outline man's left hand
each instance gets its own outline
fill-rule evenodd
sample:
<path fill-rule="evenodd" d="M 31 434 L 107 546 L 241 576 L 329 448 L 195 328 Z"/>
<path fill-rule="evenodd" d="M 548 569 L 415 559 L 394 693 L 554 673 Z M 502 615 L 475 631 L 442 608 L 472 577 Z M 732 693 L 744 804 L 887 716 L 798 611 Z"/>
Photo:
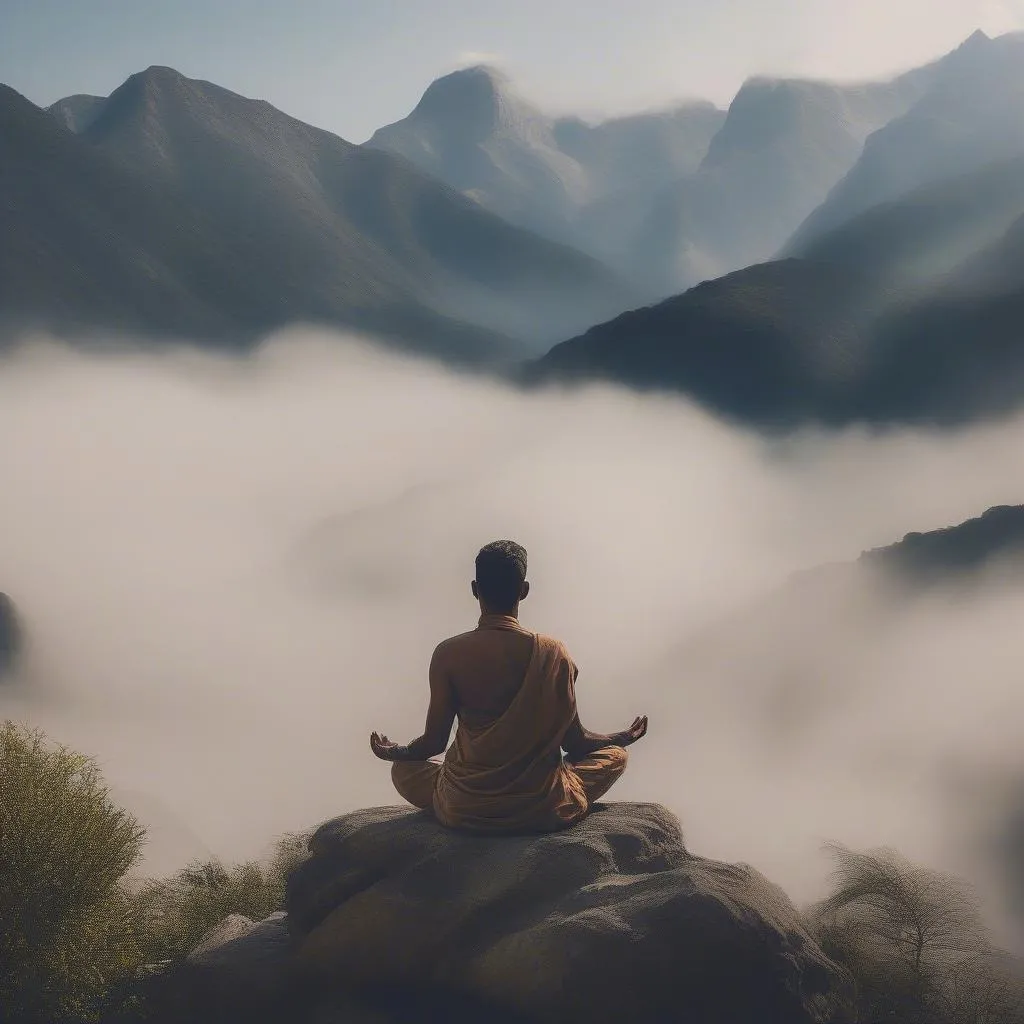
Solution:
<path fill-rule="evenodd" d="M 388 739 L 386 735 L 373 732 L 370 738 L 370 747 L 375 756 L 386 761 L 392 761 L 396 760 L 395 754 L 401 749 L 399 745 Z"/>

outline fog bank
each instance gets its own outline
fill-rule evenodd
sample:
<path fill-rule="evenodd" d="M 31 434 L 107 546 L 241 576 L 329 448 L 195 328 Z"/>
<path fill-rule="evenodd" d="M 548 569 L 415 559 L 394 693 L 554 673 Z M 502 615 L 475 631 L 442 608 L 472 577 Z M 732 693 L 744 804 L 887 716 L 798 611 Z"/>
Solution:
<path fill-rule="evenodd" d="M 802 901 L 820 895 L 830 865 L 819 850 L 825 838 L 863 847 L 891 845 L 935 867 L 964 872 L 991 894 L 993 918 L 1007 891 L 985 844 L 1008 813 L 1008 793 L 1024 791 L 1021 590 L 994 584 L 958 604 L 940 595 L 893 619 L 875 638 L 836 626 L 807 637 L 820 671 L 795 692 L 798 723 L 778 711 L 778 686 L 791 650 L 760 645 L 754 663 L 742 653 L 688 662 L 679 653 L 691 633 L 782 583 L 789 572 L 974 516 L 993 504 L 1024 502 L 1024 418 L 964 431 L 810 432 L 783 444 L 743 433 L 676 399 L 641 397 L 606 387 L 527 395 L 371 350 L 355 339 L 296 329 L 269 340 L 257 356 L 238 362 L 193 352 L 80 354 L 35 338 L 0 363 L 0 469 L 0 584 L 24 615 L 32 646 L 20 677 L 0 685 L 0 715 L 40 726 L 56 740 L 97 755 L 108 779 L 153 829 L 149 867 L 164 871 L 203 849 L 234 858 L 260 853 L 273 836 L 361 806 L 397 802 L 386 768 L 367 749 L 371 729 L 405 742 L 423 730 L 427 663 L 436 641 L 476 623 L 469 587 L 476 549 L 488 540 L 511 536 L 528 547 L 533 590 L 521 613 L 527 626 L 564 638 L 582 670 L 577 692 L 585 725 L 610 732 L 647 713 L 651 726 L 613 798 L 661 800 L 680 816 L 689 846 L 699 854 L 752 863 Z"/>

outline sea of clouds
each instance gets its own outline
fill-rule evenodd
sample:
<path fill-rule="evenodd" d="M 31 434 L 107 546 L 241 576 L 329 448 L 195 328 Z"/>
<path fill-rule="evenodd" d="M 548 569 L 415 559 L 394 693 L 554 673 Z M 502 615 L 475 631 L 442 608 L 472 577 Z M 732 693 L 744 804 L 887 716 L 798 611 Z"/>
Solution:
<path fill-rule="evenodd" d="M 978 515 L 992 504 L 1024 502 L 1024 417 L 950 433 L 915 430 L 808 432 L 772 441 L 723 423 L 686 401 L 601 387 L 529 393 L 373 349 L 356 338 L 297 328 L 269 339 L 253 357 L 234 359 L 190 350 L 81 352 L 42 338 L 31 338 L 0 362 L 0 584 L 23 614 L 30 645 L 18 675 L 0 686 L 0 716 L 43 728 L 51 738 L 95 755 L 115 792 L 152 830 L 146 870 L 165 871 L 206 852 L 236 859 L 261 854 L 275 836 L 361 806 L 397 802 L 387 770 L 367 748 L 371 729 L 405 742 L 423 730 L 430 652 L 441 638 L 474 627 L 477 611 L 468 589 L 480 545 L 507 536 L 528 547 L 533 590 L 521 613 L 525 625 L 563 638 L 582 669 L 577 692 L 585 726 L 610 732 L 647 713 L 651 728 L 611 798 L 661 801 L 679 815 L 694 853 L 754 864 L 802 903 L 823 894 L 831 864 L 820 848 L 826 839 L 862 848 L 894 846 L 913 859 L 968 876 L 986 896 L 988 917 L 1012 940 L 1012 879 L 996 842 L 1024 789 L 1023 589 L 996 582 L 960 601 L 937 594 L 867 631 L 844 620 L 809 624 L 803 638 L 817 667 L 785 715 L 779 712 L 779 680 L 796 641 L 743 646 L 743 629 L 728 632 L 720 656 L 689 658 L 686 645 L 705 628 L 781 587 L 789 573 Z"/>

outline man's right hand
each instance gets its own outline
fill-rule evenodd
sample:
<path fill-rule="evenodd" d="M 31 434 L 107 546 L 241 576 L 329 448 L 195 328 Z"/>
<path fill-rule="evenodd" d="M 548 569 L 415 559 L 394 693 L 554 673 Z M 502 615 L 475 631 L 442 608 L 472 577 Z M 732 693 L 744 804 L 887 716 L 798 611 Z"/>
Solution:
<path fill-rule="evenodd" d="M 633 722 L 629 728 L 621 735 L 623 740 L 621 744 L 624 747 L 634 743 L 645 735 L 647 731 L 648 723 L 647 716 L 639 716 Z"/>
<path fill-rule="evenodd" d="M 401 750 L 400 746 L 387 738 L 385 735 L 373 731 L 370 738 L 370 745 L 371 749 L 375 755 L 382 760 L 389 761 L 393 761 L 397 760 L 395 754 Z"/>

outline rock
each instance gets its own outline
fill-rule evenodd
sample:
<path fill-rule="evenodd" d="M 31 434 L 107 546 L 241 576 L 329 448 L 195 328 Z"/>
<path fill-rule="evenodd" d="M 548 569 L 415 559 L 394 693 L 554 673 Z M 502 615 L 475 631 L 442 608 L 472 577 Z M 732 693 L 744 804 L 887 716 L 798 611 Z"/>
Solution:
<path fill-rule="evenodd" d="M 525 1015 L 497 1010 L 489 1002 L 439 990 L 385 990 L 365 990 L 357 993 L 341 991 L 321 996 L 301 1011 L 302 1016 L 293 1015 L 282 1019 L 281 1024 L 361 1024 L 495 1024 L 535 1024 L 534 1019 Z"/>
<path fill-rule="evenodd" d="M 257 927 L 251 919 L 241 914 L 231 914 L 206 932 L 188 955 L 190 961 L 205 961 L 222 959 L 226 953 L 229 963 L 232 957 L 232 943 L 245 937 Z"/>
<path fill-rule="evenodd" d="M 239 913 L 230 915 L 205 933 L 188 957 L 189 962 L 198 965 L 217 965 L 223 968 L 231 968 L 245 974 L 279 969 L 287 960 L 293 943 L 285 912 L 278 912 L 257 923 Z"/>
<path fill-rule="evenodd" d="M 446 992 L 539 1021 L 651 1021 L 696 1024 L 819 1024 L 845 1021 L 851 981 L 815 944 L 786 895 L 747 865 L 730 865 L 694 856 L 685 849 L 678 821 L 659 804 L 605 804 L 565 833 L 521 837 L 479 837 L 446 830 L 425 813 L 398 806 L 362 810 L 324 823 L 310 839 L 311 857 L 290 876 L 287 896 L 288 924 L 297 939 L 293 961 L 302 983 L 359 991 Z"/>
<path fill-rule="evenodd" d="M 172 967 L 175 961 L 169 959 L 164 959 L 156 962 L 144 964 L 136 969 L 135 976 L 138 979 L 143 980 L 155 977 L 160 975 Z"/>
<path fill-rule="evenodd" d="M 289 1010 L 296 1004 L 297 994 L 291 971 L 292 937 L 283 911 L 257 922 L 239 914 L 232 914 L 206 932 L 184 961 L 145 973 L 146 1003 L 153 1008 L 152 1019 L 159 1024 L 174 1022 L 197 1024 L 245 1021 L 249 1024 L 290 1020 Z"/>
<path fill-rule="evenodd" d="M 21 650 L 23 638 L 18 614 L 14 603 L 7 594 L 0 592 L 0 677 L 6 672 L 13 669 Z"/>

